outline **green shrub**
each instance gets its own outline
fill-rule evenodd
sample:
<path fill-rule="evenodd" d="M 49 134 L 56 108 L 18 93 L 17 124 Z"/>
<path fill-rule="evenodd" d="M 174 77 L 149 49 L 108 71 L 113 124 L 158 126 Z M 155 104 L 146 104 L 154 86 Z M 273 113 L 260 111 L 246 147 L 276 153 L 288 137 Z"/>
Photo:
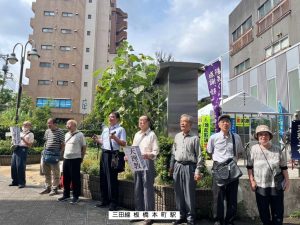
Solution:
<path fill-rule="evenodd" d="M 100 158 L 98 150 L 95 148 L 88 148 L 86 155 L 84 158 L 83 162 L 81 166 L 81 170 L 82 172 L 90 175 L 99 176 L 100 166 L 99 162 Z"/>
<path fill-rule="evenodd" d="M 12 154 L 11 145 L 11 140 L 0 140 L 0 155 L 10 155 Z M 28 153 L 30 155 L 36 155 L 40 154 L 43 149 L 43 147 L 32 147 L 34 148 L 29 148 Z"/>
<path fill-rule="evenodd" d="M 163 136 L 159 136 L 159 146 L 160 150 L 157 158 L 155 162 L 156 174 L 156 179 L 155 179 L 157 184 L 166 185 L 168 185 L 172 183 L 172 178 L 168 175 L 170 160 L 171 156 L 171 152 L 173 141 L 171 138 Z"/>
<path fill-rule="evenodd" d="M 300 210 L 299 210 L 292 212 L 289 216 L 293 218 L 300 218 Z"/>

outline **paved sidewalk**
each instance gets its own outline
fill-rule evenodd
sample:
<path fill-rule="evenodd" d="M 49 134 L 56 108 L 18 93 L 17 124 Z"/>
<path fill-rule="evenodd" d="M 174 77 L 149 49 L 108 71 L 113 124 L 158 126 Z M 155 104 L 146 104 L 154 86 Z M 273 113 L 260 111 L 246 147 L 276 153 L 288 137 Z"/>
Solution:
<path fill-rule="evenodd" d="M 10 179 L 1 175 L 0 176 L 0 225 L 7 225 L 73 225 L 127 225 L 131 224 L 136 225 L 141 225 L 142 222 L 131 223 L 127 220 L 108 220 L 108 209 L 95 208 L 96 201 L 95 201 L 81 197 L 78 204 L 73 205 L 68 202 L 58 202 L 57 198 L 62 195 L 55 196 L 41 195 L 39 193 L 42 189 L 42 187 L 37 185 L 29 185 L 22 189 L 15 187 L 9 187 Z M 212 221 L 201 220 L 196 222 L 199 225 L 213 225 Z M 235 225 L 254 225 L 254 222 L 236 221 Z M 156 225 L 170 225 L 171 221 L 159 221 L 153 224 Z"/>

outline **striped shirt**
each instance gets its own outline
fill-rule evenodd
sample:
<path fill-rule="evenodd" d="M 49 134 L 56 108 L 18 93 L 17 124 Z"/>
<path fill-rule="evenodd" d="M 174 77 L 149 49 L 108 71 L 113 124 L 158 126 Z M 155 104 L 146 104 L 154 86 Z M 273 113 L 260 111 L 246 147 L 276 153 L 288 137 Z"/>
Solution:
<path fill-rule="evenodd" d="M 48 150 L 61 150 L 61 147 L 64 142 L 64 135 L 63 131 L 59 128 L 58 128 L 54 130 L 48 129 L 45 131 L 44 140 L 46 141 L 45 144 L 45 148 Z"/>

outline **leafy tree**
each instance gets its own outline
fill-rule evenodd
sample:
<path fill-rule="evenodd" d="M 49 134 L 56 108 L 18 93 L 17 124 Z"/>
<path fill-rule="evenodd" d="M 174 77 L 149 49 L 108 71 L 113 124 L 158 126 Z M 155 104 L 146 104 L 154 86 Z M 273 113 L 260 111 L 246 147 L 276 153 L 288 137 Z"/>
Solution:
<path fill-rule="evenodd" d="M 21 97 L 21 100 L 19 112 L 19 125 L 21 125 L 24 121 L 28 120 L 32 122 L 34 127 L 35 127 L 35 123 L 37 123 L 37 127 L 44 127 L 40 124 L 44 123 L 45 125 L 46 123 L 47 118 L 51 117 L 51 114 L 49 114 L 50 110 L 49 106 L 47 107 L 39 108 L 35 108 L 35 107 L 32 101 L 31 97 L 27 96 L 24 92 Z M 7 104 L 7 108 L 3 111 L 0 114 L 0 126 L 4 127 L 8 127 L 14 125 L 15 120 L 16 106 L 16 95 L 13 96 L 15 97 L 10 100 L 10 101 L 5 104 Z"/>
<path fill-rule="evenodd" d="M 42 130 L 47 128 L 46 122 L 48 118 L 51 118 L 52 116 L 51 112 L 50 107 L 51 106 L 47 105 L 43 107 L 38 107 L 33 110 L 33 116 L 31 121 L 33 125 L 36 129 Z"/>
<path fill-rule="evenodd" d="M 114 58 L 113 65 L 108 67 L 103 73 L 96 88 L 96 95 L 93 115 L 103 121 L 107 118 L 110 112 L 117 110 L 122 116 L 122 125 L 126 130 L 129 142 L 132 140 L 134 134 L 137 130 L 138 119 L 141 115 L 145 114 L 156 120 L 163 111 L 158 108 L 160 92 L 153 84 L 158 69 L 153 58 L 141 54 L 137 55 L 133 54 L 133 48 L 125 40 L 118 49 L 117 52 L 117 56 Z M 102 70 L 98 70 L 93 73 L 96 77 Z"/>
<path fill-rule="evenodd" d="M 174 61 L 174 56 L 173 58 L 172 54 L 167 54 L 161 51 L 157 51 L 159 52 L 155 52 L 155 55 L 157 62 L 161 63 L 163 62 L 167 62 Z"/>
<path fill-rule="evenodd" d="M 6 109 L 9 105 L 10 102 L 12 102 L 15 95 L 12 90 L 7 89 L 3 89 L 0 93 L 0 111 L 2 111 Z"/>

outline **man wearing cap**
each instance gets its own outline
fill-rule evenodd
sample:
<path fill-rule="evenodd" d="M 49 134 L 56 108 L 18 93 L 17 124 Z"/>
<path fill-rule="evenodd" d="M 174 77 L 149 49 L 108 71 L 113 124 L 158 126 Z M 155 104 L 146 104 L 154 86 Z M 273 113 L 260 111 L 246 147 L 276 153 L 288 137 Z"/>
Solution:
<path fill-rule="evenodd" d="M 207 145 L 207 153 L 212 156 L 213 161 L 213 165 L 212 172 L 216 169 L 218 165 L 230 159 L 237 161 L 237 155 L 243 151 L 243 148 L 240 136 L 238 134 L 234 134 L 230 132 L 231 124 L 229 115 L 221 115 L 218 119 L 218 125 L 220 129 L 220 132 L 213 134 L 210 138 Z M 239 180 L 237 180 L 223 186 L 218 186 L 216 177 L 213 173 L 213 183 L 212 187 L 213 195 L 213 217 L 215 221 L 214 225 L 233 225 L 233 221 L 236 215 L 237 211 L 237 196 Z M 224 218 L 224 201 L 226 198 L 226 205 L 227 203 L 226 211 L 226 215 Z"/>

